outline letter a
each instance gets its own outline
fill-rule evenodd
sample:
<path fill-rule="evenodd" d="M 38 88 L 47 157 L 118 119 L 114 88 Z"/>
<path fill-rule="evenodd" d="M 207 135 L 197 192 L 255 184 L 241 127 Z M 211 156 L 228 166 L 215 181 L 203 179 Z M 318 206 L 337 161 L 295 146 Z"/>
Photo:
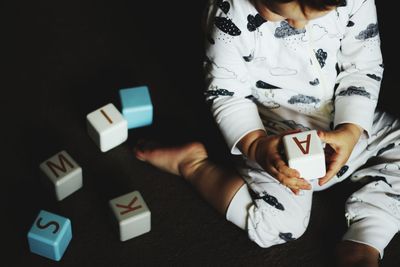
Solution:
<path fill-rule="evenodd" d="M 296 138 L 298 137 L 293 137 L 293 141 L 294 140 L 296 144 L 302 152 L 304 154 L 308 154 L 309 152 L 310 144 L 311 134 L 308 134 L 307 137 L 308 138 L 304 141 L 300 141 Z M 306 143 L 306 148 L 304 149 L 303 145 L 301 144 Z"/>

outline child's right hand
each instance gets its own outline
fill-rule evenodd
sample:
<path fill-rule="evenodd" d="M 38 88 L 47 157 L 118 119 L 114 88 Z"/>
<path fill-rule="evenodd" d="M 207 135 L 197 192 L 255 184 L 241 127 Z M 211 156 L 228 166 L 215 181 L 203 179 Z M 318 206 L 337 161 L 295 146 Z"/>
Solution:
<path fill-rule="evenodd" d="M 290 131 L 291 132 L 286 132 L 279 135 L 274 135 L 268 136 L 264 133 L 259 135 L 257 138 L 253 139 L 249 146 L 246 154 L 250 159 L 254 160 L 271 175 L 281 183 L 289 188 L 293 193 L 298 194 L 302 190 L 310 190 L 311 186 L 305 179 L 301 178 L 298 171 L 289 167 L 286 163 L 282 151 L 282 136 L 294 132 Z"/>

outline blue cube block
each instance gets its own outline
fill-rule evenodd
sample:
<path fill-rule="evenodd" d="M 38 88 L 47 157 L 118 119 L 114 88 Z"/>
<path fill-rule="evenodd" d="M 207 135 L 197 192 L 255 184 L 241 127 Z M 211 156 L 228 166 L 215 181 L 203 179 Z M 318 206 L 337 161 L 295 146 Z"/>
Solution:
<path fill-rule="evenodd" d="M 59 261 L 63 255 L 72 237 L 71 223 L 69 219 L 43 210 L 41 210 L 33 225 L 28 233 L 28 240 L 30 251 L 34 253 L 54 260 Z"/>
<path fill-rule="evenodd" d="M 152 123 L 153 115 L 153 108 L 150 97 L 149 91 L 147 86 L 141 86 L 139 87 L 135 87 L 123 89 L 119 91 L 121 102 L 122 110 L 122 114 L 128 123 L 128 129 L 136 128 L 149 125 Z"/>

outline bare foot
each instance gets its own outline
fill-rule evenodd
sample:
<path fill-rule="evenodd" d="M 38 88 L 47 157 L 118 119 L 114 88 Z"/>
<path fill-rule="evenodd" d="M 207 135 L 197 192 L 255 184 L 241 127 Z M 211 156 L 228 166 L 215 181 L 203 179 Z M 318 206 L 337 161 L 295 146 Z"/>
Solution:
<path fill-rule="evenodd" d="M 358 266 L 363 267 L 378 267 L 379 252 L 374 248 L 370 246 L 360 243 L 345 240 L 339 243 L 336 250 L 337 258 L 337 266 L 342 267 Z"/>
<path fill-rule="evenodd" d="M 147 162 L 156 167 L 167 172 L 185 177 L 189 177 L 192 172 L 203 162 L 208 158 L 208 156 L 204 145 L 198 142 L 189 143 L 178 147 L 166 147 L 168 148 L 161 147 L 149 142 L 145 142 L 136 146 L 134 150 L 136 156 L 139 160 Z"/>

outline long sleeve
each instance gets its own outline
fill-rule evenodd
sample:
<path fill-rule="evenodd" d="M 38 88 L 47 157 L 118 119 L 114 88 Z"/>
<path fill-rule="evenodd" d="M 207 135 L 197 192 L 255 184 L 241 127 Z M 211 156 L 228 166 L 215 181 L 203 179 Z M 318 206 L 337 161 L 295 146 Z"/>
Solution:
<path fill-rule="evenodd" d="M 374 112 L 377 104 L 383 72 L 382 58 L 380 46 L 376 9 L 374 0 L 358 0 L 349 2 L 348 6 L 344 7 L 349 9 L 349 18 L 347 24 L 347 30 L 341 43 L 341 48 L 338 55 L 338 67 L 340 71 L 336 81 L 334 126 L 347 122 L 356 124 L 362 127 L 368 134 L 372 126 Z"/>
<path fill-rule="evenodd" d="M 249 132 L 259 129 L 264 129 L 264 127 L 258 113 L 257 107 L 248 97 L 252 94 L 251 87 L 248 77 L 248 71 L 245 65 L 245 58 L 246 38 L 251 38 L 251 33 L 247 29 L 246 23 L 239 18 L 243 18 L 239 8 L 233 9 L 233 1 L 216 1 L 215 5 L 210 6 L 207 19 L 208 27 L 208 42 L 206 50 L 206 60 L 205 64 L 206 82 L 206 100 L 211 102 L 211 111 L 233 155 L 242 153 L 236 148 L 236 144 Z"/>

